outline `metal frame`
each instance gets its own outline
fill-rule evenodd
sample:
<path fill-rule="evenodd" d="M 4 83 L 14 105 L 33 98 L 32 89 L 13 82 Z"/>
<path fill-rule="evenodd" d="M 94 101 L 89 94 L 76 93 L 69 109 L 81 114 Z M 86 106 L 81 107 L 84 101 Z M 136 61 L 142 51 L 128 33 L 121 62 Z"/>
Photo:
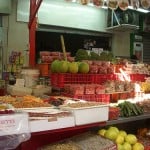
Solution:
<path fill-rule="evenodd" d="M 30 0 L 30 11 L 29 22 L 28 26 L 29 30 L 29 65 L 32 67 L 36 66 L 35 65 L 35 35 L 37 24 L 37 20 L 36 15 L 41 4 L 43 0 Z"/>

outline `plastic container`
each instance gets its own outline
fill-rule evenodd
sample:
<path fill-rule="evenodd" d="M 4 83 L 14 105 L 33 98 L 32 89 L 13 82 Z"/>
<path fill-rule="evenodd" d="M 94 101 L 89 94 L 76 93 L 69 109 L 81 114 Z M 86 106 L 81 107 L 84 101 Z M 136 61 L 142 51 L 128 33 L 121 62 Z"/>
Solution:
<path fill-rule="evenodd" d="M 25 87 L 32 87 L 37 85 L 37 81 L 39 77 L 40 71 L 37 69 L 22 69 L 21 76 L 22 74 L 22 77 L 25 81 Z"/>
<path fill-rule="evenodd" d="M 70 111 L 74 114 L 75 120 L 75 124 L 77 125 L 81 125 L 93 123 L 107 121 L 108 119 L 108 115 L 109 109 L 108 105 L 99 105 L 91 107 L 77 108 L 65 107 L 61 107 L 61 109 Z M 87 115 L 88 113 L 88 117 Z"/>
<path fill-rule="evenodd" d="M 103 83 L 108 80 L 113 80 L 115 79 L 115 75 L 113 74 L 105 74 L 107 75 L 99 74 L 92 74 L 90 73 L 86 74 L 82 74 L 76 73 L 78 74 L 64 73 L 51 73 L 50 75 L 51 81 L 51 85 L 55 87 L 63 88 L 65 84 L 90 84 L 92 83 L 99 84 Z"/>
<path fill-rule="evenodd" d="M 94 83 L 94 78 L 96 77 L 92 74 L 79 74 L 63 73 L 51 73 L 50 78 L 51 78 L 51 82 L 52 86 L 59 87 L 59 88 L 63 88 L 65 84 L 81 84 L 81 83 L 83 84 Z"/>
<path fill-rule="evenodd" d="M 141 82 L 144 82 L 146 79 L 146 75 L 144 74 L 130 74 L 130 80 L 133 82 L 139 82 L 137 81 Z"/>
<path fill-rule="evenodd" d="M 40 75 L 44 77 L 47 76 L 49 76 L 50 64 L 46 63 L 44 64 L 37 64 L 37 69 L 38 67 L 40 71 Z"/>

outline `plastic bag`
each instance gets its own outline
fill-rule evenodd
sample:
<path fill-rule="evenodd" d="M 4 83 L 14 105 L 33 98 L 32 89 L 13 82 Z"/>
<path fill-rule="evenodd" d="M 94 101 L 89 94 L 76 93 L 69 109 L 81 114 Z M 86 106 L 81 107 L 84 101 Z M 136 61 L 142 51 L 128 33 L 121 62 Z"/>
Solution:
<path fill-rule="evenodd" d="M 118 3 L 119 8 L 124 11 L 127 10 L 127 9 L 129 5 L 129 4 L 128 0 L 119 0 Z"/>
<path fill-rule="evenodd" d="M 104 0 L 93 0 L 93 4 L 96 6 L 101 7 L 104 5 Z"/>
<path fill-rule="evenodd" d="M 139 7 L 139 0 L 131 0 L 131 5 L 134 9 L 138 9 Z"/>
<path fill-rule="evenodd" d="M 150 6 L 150 0 L 141 0 L 141 4 L 143 8 L 148 9 Z"/>
<path fill-rule="evenodd" d="M 118 0 L 108 0 L 107 2 L 108 8 L 112 9 L 113 10 L 117 9 L 118 7 Z"/>
<path fill-rule="evenodd" d="M 16 148 L 23 142 L 29 140 L 31 136 L 30 131 L 28 120 L 28 114 L 26 113 L 16 113 L 12 114 L 8 114 L 0 115 L 0 149 L 3 150 L 15 149 Z"/>
<path fill-rule="evenodd" d="M 10 150 L 17 148 L 21 143 L 26 141 L 30 139 L 31 136 L 30 133 L 21 133 L 23 134 L 14 135 L 0 136 L 0 149 L 3 150 L 9 150 L 12 149 Z"/>

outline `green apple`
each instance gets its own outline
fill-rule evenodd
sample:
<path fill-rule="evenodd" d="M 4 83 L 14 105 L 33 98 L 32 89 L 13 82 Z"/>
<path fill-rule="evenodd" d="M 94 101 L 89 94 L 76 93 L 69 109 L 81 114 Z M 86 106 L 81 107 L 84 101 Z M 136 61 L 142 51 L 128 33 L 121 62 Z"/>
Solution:
<path fill-rule="evenodd" d="M 125 141 L 131 144 L 135 144 L 137 141 L 137 137 L 133 134 L 129 134 L 125 137 Z"/>
<path fill-rule="evenodd" d="M 116 137 L 117 139 L 118 132 L 115 132 L 117 131 L 110 129 L 112 130 L 106 130 L 105 135 L 104 133 L 104 137 L 105 137 L 111 140 L 115 141 Z"/>
<path fill-rule="evenodd" d="M 119 133 L 119 135 L 121 135 L 125 137 L 127 136 L 127 135 L 126 131 L 122 130 L 120 130 Z"/>
<path fill-rule="evenodd" d="M 121 144 L 117 144 L 117 150 L 124 150 L 123 147 L 123 145 Z"/>
<path fill-rule="evenodd" d="M 118 128 L 114 126 L 111 126 L 107 129 L 109 130 L 113 130 L 117 132 L 118 133 L 119 133 L 119 129 Z"/>
<path fill-rule="evenodd" d="M 99 131 L 98 129 L 98 134 L 102 136 L 104 136 L 104 135 L 106 131 L 106 129 L 100 129 Z"/>
<path fill-rule="evenodd" d="M 78 63 L 76 62 L 72 62 L 70 63 L 69 64 L 69 65 L 68 69 L 69 73 L 78 73 Z"/>
<path fill-rule="evenodd" d="M 124 150 L 132 150 L 132 147 L 130 143 L 126 142 L 124 142 L 123 147 Z"/>
<path fill-rule="evenodd" d="M 120 135 L 119 134 L 115 140 L 116 143 L 119 144 L 123 144 L 124 142 L 124 136 Z"/>
<path fill-rule="evenodd" d="M 142 144 L 138 142 L 136 143 L 132 146 L 132 150 L 144 150 L 144 148 L 143 144 Z"/>

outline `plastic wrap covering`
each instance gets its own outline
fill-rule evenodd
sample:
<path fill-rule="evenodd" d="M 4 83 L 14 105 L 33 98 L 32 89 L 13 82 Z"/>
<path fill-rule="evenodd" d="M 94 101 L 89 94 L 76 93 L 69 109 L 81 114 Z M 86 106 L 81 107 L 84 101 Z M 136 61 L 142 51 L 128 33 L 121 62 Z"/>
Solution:
<path fill-rule="evenodd" d="M 17 148 L 20 144 L 21 143 L 28 140 L 31 136 L 30 131 L 28 119 L 28 114 L 26 113 L 16 113 L 12 114 L 6 114 L 0 115 L 0 149 L 2 150 L 6 150 L 13 149 Z"/>

